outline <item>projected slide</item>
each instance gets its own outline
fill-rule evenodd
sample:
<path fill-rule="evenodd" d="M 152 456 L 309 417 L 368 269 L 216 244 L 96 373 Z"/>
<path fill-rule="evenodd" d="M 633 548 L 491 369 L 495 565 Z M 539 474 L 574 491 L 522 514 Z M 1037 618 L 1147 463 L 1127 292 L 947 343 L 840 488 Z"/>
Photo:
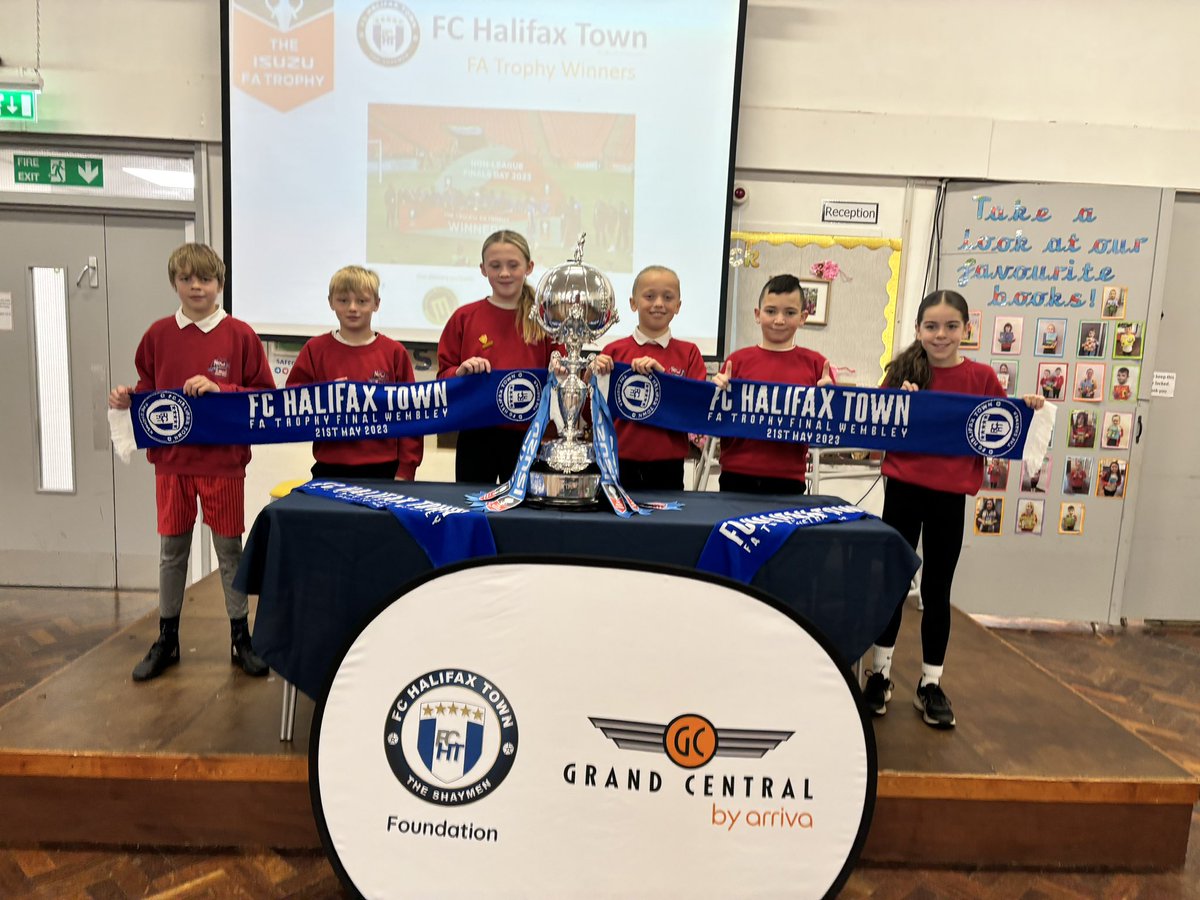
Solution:
<path fill-rule="evenodd" d="M 367 256 L 368 262 L 468 266 L 478 263 L 480 241 L 499 227 L 524 233 L 543 260 L 569 257 L 581 232 L 588 233 L 587 262 L 608 271 L 628 272 L 632 269 L 634 185 L 634 117 L 608 114 L 438 108 L 371 104 L 368 117 L 368 179 Z"/>
<path fill-rule="evenodd" d="M 683 306 L 673 332 L 715 353 L 724 283 L 734 91 L 742 1 L 612 0 L 603 4 L 568 0 L 404 0 L 227 0 L 226 238 L 234 312 L 265 334 L 314 334 L 333 325 L 324 295 L 330 274 L 347 263 L 366 264 L 383 279 L 377 327 L 407 341 L 435 341 L 453 308 L 488 294 L 478 259 L 483 238 L 501 227 L 527 236 L 537 264 L 532 280 L 569 257 L 580 234 L 587 232 L 585 259 L 608 274 L 622 299 L 630 294 L 634 274 L 648 264 L 670 265 L 681 275 Z M 613 334 L 629 333 L 635 319 L 628 312 Z"/>

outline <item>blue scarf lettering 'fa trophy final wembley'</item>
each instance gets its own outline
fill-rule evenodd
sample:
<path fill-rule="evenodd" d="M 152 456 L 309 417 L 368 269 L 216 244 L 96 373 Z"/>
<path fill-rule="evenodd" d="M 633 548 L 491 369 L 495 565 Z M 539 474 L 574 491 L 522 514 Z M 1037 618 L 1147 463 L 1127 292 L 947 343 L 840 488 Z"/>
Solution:
<path fill-rule="evenodd" d="M 596 341 L 618 321 L 613 286 L 601 271 L 582 262 L 585 234 L 581 234 L 572 259 L 547 271 L 538 284 L 530 315 L 550 337 L 565 346 L 565 357 L 556 351 L 551 358 L 548 388 L 557 401 L 562 419 L 560 436 L 542 445 L 529 474 L 529 501 L 534 504 L 570 508 L 595 508 L 603 477 L 601 464 L 608 463 L 615 467 L 615 442 L 610 426 L 601 437 L 609 446 L 596 450 L 596 442 L 584 439 L 581 417 L 589 386 L 582 377 L 595 354 L 582 358 L 583 345 Z M 593 418 L 608 415 L 599 397 L 593 404 Z M 596 459 L 607 450 L 609 459 Z"/>

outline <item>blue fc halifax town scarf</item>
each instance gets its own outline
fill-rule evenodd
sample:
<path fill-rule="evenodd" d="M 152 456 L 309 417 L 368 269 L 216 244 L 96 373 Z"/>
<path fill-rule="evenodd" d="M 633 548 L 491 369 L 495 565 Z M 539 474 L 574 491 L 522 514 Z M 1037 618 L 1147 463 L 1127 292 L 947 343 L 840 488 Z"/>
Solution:
<path fill-rule="evenodd" d="M 140 448 L 180 444 L 252 444 L 397 438 L 528 421 L 537 409 L 545 374 L 533 371 L 509 370 L 427 382 L 398 384 L 339 381 L 263 391 L 216 392 L 190 398 L 177 391 L 159 391 L 132 395 L 132 419 L 136 444 Z"/>
<path fill-rule="evenodd" d="M 872 516 L 860 508 L 850 505 L 837 505 L 786 509 L 731 518 L 716 523 L 696 564 L 697 569 L 725 576 L 749 584 L 760 569 L 798 528 L 855 520 Z"/>
<path fill-rule="evenodd" d="M 471 558 L 496 555 L 495 541 L 486 517 L 464 508 L 383 490 L 351 485 L 336 480 L 314 480 L 300 486 L 296 490 L 312 495 L 391 512 L 426 554 L 432 566 L 439 567 Z"/>
<path fill-rule="evenodd" d="M 1042 460 L 1053 429 L 1054 407 L 1050 404 L 1036 414 L 1022 401 L 942 392 L 807 386 L 732 380 L 728 390 L 720 390 L 711 383 L 660 373 L 641 375 L 620 362 L 615 366 L 609 399 L 614 415 L 660 428 L 709 435 L 804 443 L 817 447 L 841 447 L 955 456 L 965 455 Z"/>
<path fill-rule="evenodd" d="M 830 386 L 818 387 L 734 380 L 725 392 L 709 383 L 663 374 L 640 375 L 625 364 L 616 364 L 608 399 L 611 414 L 664 429 L 710 435 L 805 443 L 814 446 L 1008 458 L 1041 463 L 1053 429 L 1055 408 L 1051 403 L 1035 414 L 1020 400 L 926 391 L 915 392 Z M 183 444 L 246 444 L 398 438 L 532 420 L 540 409 L 546 374 L 522 369 L 412 384 L 324 383 L 269 391 L 223 392 L 188 398 L 176 390 L 133 394 L 131 417 L 137 448 Z M 603 472 L 612 459 L 607 434 L 612 435 L 606 415 L 592 415 L 599 424 L 597 458 Z M 626 502 L 610 467 L 604 481 L 606 497 Z"/>

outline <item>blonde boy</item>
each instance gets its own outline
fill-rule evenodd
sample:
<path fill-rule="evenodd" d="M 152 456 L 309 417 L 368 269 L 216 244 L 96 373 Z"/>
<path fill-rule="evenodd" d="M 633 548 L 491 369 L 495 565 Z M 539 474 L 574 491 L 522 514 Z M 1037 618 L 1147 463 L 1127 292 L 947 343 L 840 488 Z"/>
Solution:
<path fill-rule="evenodd" d="M 346 266 L 334 273 L 329 284 L 328 302 L 338 321 L 338 328 L 309 340 L 302 349 L 287 379 L 287 386 L 342 380 L 382 383 L 399 383 L 416 381 L 409 353 L 402 344 L 372 330 L 372 318 L 380 305 L 378 274 L 359 266 Z M 313 443 L 314 464 L 311 470 L 314 477 L 412 479 L 423 458 L 423 439 L 419 437 Z"/>

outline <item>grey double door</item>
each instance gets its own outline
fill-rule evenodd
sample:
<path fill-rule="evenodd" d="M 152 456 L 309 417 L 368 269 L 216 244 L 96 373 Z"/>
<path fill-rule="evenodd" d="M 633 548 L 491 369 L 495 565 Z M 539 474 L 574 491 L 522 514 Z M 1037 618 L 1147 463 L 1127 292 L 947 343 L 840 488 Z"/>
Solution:
<path fill-rule="evenodd" d="M 110 384 L 134 382 L 133 352 L 149 321 L 171 313 L 176 302 L 165 271 L 169 251 L 184 241 L 188 223 L 183 219 L 0 208 L 0 477 L 0 584 L 77 587 L 148 587 L 156 584 L 156 540 L 152 472 L 140 453 L 129 466 L 113 461 L 107 423 L 106 400 Z"/>

